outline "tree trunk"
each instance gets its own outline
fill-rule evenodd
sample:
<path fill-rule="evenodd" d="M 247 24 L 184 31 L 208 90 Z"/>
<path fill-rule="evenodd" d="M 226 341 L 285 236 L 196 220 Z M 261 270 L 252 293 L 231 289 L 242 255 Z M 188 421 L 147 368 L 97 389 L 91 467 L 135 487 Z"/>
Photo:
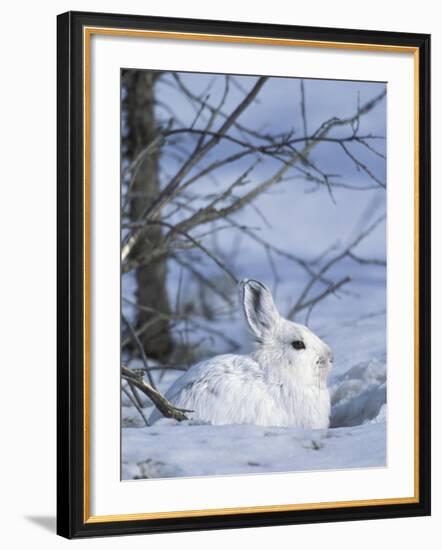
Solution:
<path fill-rule="evenodd" d="M 123 134 L 123 156 L 131 163 L 141 151 L 152 142 L 156 135 L 156 129 L 154 113 L 154 81 L 157 74 L 150 71 L 128 70 L 123 72 L 123 86 L 125 90 L 123 105 L 126 122 L 127 133 Z M 166 260 L 164 259 L 138 268 L 136 272 L 137 294 L 137 304 L 165 314 L 171 313 L 166 287 Z M 132 197 L 130 201 L 130 216 L 132 221 L 137 221 L 144 209 L 159 192 L 159 180 L 158 173 L 159 155 L 157 150 L 147 156 L 140 165 L 131 189 Z M 137 330 L 144 329 L 139 336 L 147 356 L 162 360 L 166 359 L 172 350 L 172 341 L 170 333 L 169 321 L 163 318 L 159 319 L 154 313 L 139 309 L 137 321 Z M 140 241 L 131 254 L 132 259 L 145 254 L 158 246 L 162 239 L 162 226 L 154 225 L 146 229 Z"/>

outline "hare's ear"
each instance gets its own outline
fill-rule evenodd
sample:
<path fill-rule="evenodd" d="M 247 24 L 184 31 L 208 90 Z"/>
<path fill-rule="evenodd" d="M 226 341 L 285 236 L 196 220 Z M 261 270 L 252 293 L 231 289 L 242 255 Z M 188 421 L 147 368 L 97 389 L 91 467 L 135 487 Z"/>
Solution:
<path fill-rule="evenodd" d="M 264 285 L 256 280 L 246 279 L 240 282 L 240 291 L 242 295 L 242 299 L 245 315 L 248 323 L 253 333 L 260 339 L 263 337 L 264 333 L 272 329 L 280 318 L 280 316 L 273 300 L 270 290 Z"/>

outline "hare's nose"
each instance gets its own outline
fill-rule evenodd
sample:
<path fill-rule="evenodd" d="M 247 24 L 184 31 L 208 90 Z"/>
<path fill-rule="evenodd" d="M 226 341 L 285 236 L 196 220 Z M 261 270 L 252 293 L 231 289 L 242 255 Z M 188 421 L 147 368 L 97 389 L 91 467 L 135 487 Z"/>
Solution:
<path fill-rule="evenodd" d="M 330 347 L 326 345 L 325 346 L 325 350 L 324 355 L 325 359 L 329 361 L 329 362 L 333 362 L 334 358 L 333 353 Z"/>
<path fill-rule="evenodd" d="M 333 363 L 333 354 L 330 348 L 328 346 L 325 351 L 323 353 L 317 360 L 317 365 L 321 367 L 326 367 Z"/>

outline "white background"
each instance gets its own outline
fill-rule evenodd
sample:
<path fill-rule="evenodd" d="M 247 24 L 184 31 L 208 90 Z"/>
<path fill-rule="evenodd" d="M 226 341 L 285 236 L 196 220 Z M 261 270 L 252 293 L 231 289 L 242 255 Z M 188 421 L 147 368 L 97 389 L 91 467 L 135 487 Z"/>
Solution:
<path fill-rule="evenodd" d="M 217 548 L 251 546 L 264 548 L 274 544 L 314 548 L 371 548 L 375 544 L 386 547 L 392 543 L 406 549 L 427 544 L 431 548 L 442 533 L 442 482 L 438 465 L 442 464 L 442 408 L 440 404 L 441 364 L 440 342 L 441 316 L 437 308 L 441 300 L 440 286 L 433 285 L 433 464 L 433 517 L 320 525 L 311 525 L 203 533 L 193 533 L 93 540 L 70 543 L 54 536 L 55 492 L 55 78 L 55 15 L 68 9 L 280 23 L 433 33 L 433 153 L 442 150 L 440 130 L 437 123 L 441 116 L 440 99 L 442 95 L 442 31 L 436 2 L 424 0 L 418 3 L 404 0 L 399 4 L 376 0 L 363 4 L 341 0 L 328 1 L 318 0 L 309 4 L 275 0 L 271 3 L 224 1 L 220 3 L 192 0 L 183 2 L 168 0 L 145 2 L 114 0 L 81 2 L 65 0 L 51 3 L 13 2 L 3 8 L 1 40 L 2 64 L 1 108 L 2 194 L 0 202 L 0 217 L 2 241 L 1 299 L 3 358 L 3 389 L 0 402 L 2 406 L 1 505 L 2 543 L 6 548 L 33 547 L 56 548 L 68 544 L 132 548 L 158 545 L 162 548 Z M 436 209 L 442 200 L 440 155 L 433 154 L 433 249 L 434 281 L 440 280 L 442 264 L 441 252 L 442 216 L 436 219 Z"/>

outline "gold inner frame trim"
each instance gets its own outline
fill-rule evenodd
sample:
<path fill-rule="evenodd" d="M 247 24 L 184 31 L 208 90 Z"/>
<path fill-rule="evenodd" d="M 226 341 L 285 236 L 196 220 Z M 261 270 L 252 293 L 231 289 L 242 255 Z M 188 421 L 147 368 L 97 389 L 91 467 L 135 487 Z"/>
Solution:
<path fill-rule="evenodd" d="M 84 290 L 84 373 L 84 399 L 83 408 L 84 430 L 84 523 L 94 523 L 156 519 L 202 517 L 221 515 L 328 509 L 364 506 L 374 506 L 398 504 L 409 504 L 419 502 L 419 296 L 419 51 L 418 47 L 358 43 L 305 40 L 197 33 L 121 29 L 102 27 L 83 27 L 83 75 L 84 111 L 83 115 L 84 129 L 83 141 L 84 175 L 83 179 L 84 191 L 84 272 L 83 276 Z M 91 37 L 97 35 L 146 38 L 241 43 L 278 46 L 339 49 L 348 50 L 413 54 L 414 70 L 414 495 L 409 497 L 312 503 L 191 510 L 94 516 L 91 515 L 90 450 L 91 446 L 90 417 L 90 310 L 91 306 L 90 297 L 90 169 L 91 161 L 90 154 L 91 58 Z"/>
<path fill-rule="evenodd" d="M 91 226 L 90 193 L 90 94 L 90 40 L 89 36 L 84 35 L 83 84 L 84 104 L 83 123 L 83 210 L 84 214 L 83 227 L 84 258 L 83 289 L 84 296 L 83 313 L 83 349 L 84 361 L 83 368 L 84 384 L 83 393 L 84 397 L 83 410 L 84 435 L 83 439 L 84 449 L 83 463 L 84 481 L 83 492 L 84 516 L 85 522 L 90 516 L 90 503 L 91 499 L 90 490 L 90 448 L 91 444 L 90 425 L 91 421 L 90 412 L 91 399 L 90 382 L 90 367 L 91 357 L 90 350 L 91 346 L 90 341 L 91 333 L 90 329 L 91 319 L 90 311 L 91 307 L 90 294 L 90 268 L 91 264 L 90 260 L 91 242 L 90 230 Z"/>

